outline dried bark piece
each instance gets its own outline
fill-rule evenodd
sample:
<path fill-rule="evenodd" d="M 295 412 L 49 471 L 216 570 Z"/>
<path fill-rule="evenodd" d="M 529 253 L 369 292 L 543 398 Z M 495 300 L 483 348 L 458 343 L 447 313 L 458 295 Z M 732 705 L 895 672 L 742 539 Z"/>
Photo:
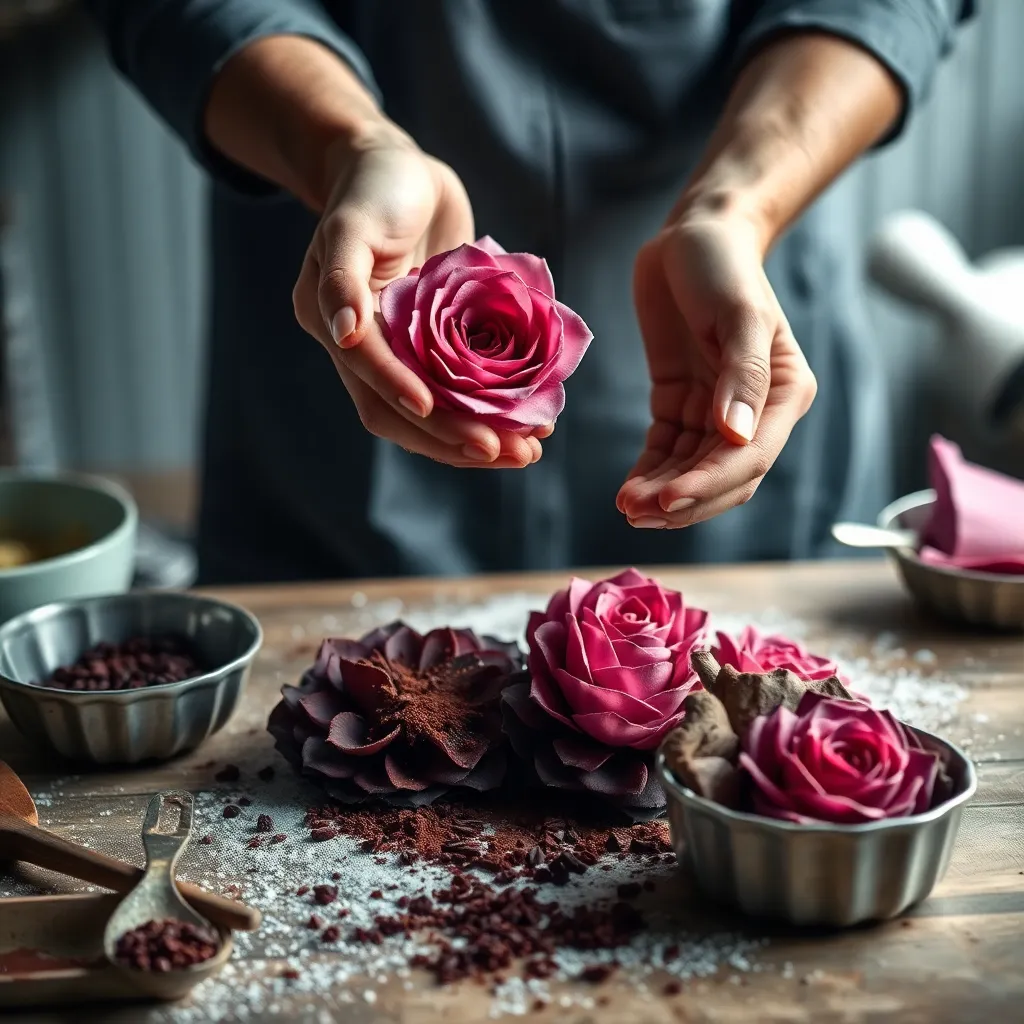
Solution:
<path fill-rule="evenodd" d="M 805 680 L 788 670 L 779 668 L 767 673 L 740 673 L 730 666 L 720 667 L 710 651 L 700 651 L 693 654 L 692 663 L 703 684 L 723 705 L 732 728 L 737 736 L 742 736 L 755 718 L 769 714 L 781 705 L 794 712 L 803 694 L 809 690 L 831 697 L 850 700 L 854 698 L 836 675 L 820 680 Z"/>
<path fill-rule="evenodd" d="M 668 767 L 686 786 L 699 795 L 727 806 L 737 806 L 739 794 L 739 772 L 735 764 L 739 749 L 739 739 L 731 725 L 724 704 L 709 691 L 698 691 L 687 695 L 683 704 L 685 715 L 681 723 L 666 736 L 661 747 Z"/>

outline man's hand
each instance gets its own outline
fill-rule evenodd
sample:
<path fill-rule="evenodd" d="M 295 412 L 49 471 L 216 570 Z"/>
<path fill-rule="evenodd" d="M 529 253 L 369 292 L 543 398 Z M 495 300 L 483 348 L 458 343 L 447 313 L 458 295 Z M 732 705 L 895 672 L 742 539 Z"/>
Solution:
<path fill-rule="evenodd" d="M 764 274 L 755 230 L 745 222 L 708 214 L 671 224 L 641 250 L 635 266 L 634 286 L 636 305 L 652 380 L 651 409 L 653 421 L 644 450 L 619 493 L 617 505 L 635 527 L 668 528 L 692 525 L 748 501 L 780 452 L 796 422 L 807 412 L 815 396 L 816 382 Z"/>
<path fill-rule="evenodd" d="M 387 119 L 353 71 L 329 49 L 307 38 L 284 35 L 258 39 L 229 60 L 214 81 L 203 122 L 210 142 L 227 157 L 290 191 L 321 216 L 292 295 L 297 321 L 327 349 L 365 427 L 376 435 L 449 465 L 518 469 L 541 457 L 541 441 L 554 427 L 542 427 L 530 437 L 496 431 L 465 417 L 434 409 L 431 393 L 418 377 L 395 358 L 381 332 L 377 309 L 380 290 L 432 256 L 474 239 L 473 217 L 466 191 L 451 168 L 423 153 L 405 133 Z"/>
<path fill-rule="evenodd" d="M 877 59 L 857 45 L 836 37 L 811 31 L 783 35 L 759 49 L 739 76 L 704 158 L 658 236 L 642 248 L 635 267 L 634 288 L 637 312 L 652 379 L 652 424 L 643 453 L 618 495 L 617 505 L 635 527 L 686 527 L 748 501 L 815 397 L 816 382 L 763 271 L 764 256 L 785 228 L 856 156 L 878 139 L 897 118 L 904 100 L 898 83 Z"/>
<path fill-rule="evenodd" d="M 422 265 L 428 257 L 474 240 L 472 211 L 462 183 L 448 166 L 423 154 L 410 139 L 391 125 L 382 124 L 358 142 L 341 145 L 326 165 L 333 184 L 292 295 L 298 322 L 328 350 L 367 430 L 404 448 L 451 465 L 519 469 L 541 457 L 539 438 L 495 431 L 463 415 L 434 409 L 431 392 L 421 380 L 394 356 L 381 331 L 378 309 L 379 292 L 388 283 Z"/>

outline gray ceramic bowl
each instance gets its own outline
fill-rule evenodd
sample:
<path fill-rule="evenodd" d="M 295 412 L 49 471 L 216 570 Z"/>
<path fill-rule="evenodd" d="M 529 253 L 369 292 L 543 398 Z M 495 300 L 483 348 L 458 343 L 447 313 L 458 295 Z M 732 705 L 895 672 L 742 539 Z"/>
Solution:
<path fill-rule="evenodd" d="M 699 796 L 681 784 L 658 753 L 658 774 L 666 793 L 671 834 L 677 857 L 691 865 L 702 892 L 716 901 L 729 904 L 750 915 L 780 919 L 797 925 L 846 926 L 891 918 L 927 897 L 947 869 L 965 803 L 973 796 L 977 783 L 974 764 L 957 748 L 921 730 L 914 730 L 924 743 L 946 750 L 955 793 L 950 800 L 923 814 L 857 825 L 800 825 L 733 810 Z"/>
<path fill-rule="evenodd" d="M 34 475 L 15 470 L 0 471 L 0 537 L 16 536 L 22 532 L 37 537 L 57 536 L 69 531 L 80 532 L 85 542 L 67 553 L 9 569 L 0 569 L 0 623 L 24 611 L 58 600 L 125 592 L 132 582 L 138 511 L 132 497 L 122 488 L 104 479 L 72 475 Z"/>
<path fill-rule="evenodd" d="M 912 548 L 889 549 L 889 555 L 895 562 L 908 590 L 922 605 L 947 618 L 971 625 L 1011 630 L 1024 630 L 1024 576 L 1009 576 L 934 566 L 921 561 Z M 884 528 L 907 528 L 920 532 L 928 519 L 935 496 L 933 489 L 908 494 L 889 505 L 879 514 L 877 524 Z"/>
<path fill-rule="evenodd" d="M 53 604 L 22 614 L 0 627 L 0 700 L 17 728 L 26 736 L 70 759 L 106 764 L 169 758 L 195 747 L 226 724 L 240 700 L 252 662 L 263 640 L 259 622 L 243 608 L 192 593 L 140 592 Z M 134 636 L 176 634 L 188 638 L 205 664 L 216 667 L 204 674 L 180 682 L 130 690 L 81 692 L 39 687 L 33 683 L 50 675 L 57 667 L 73 662 L 85 649 L 99 642 L 119 642 Z"/>

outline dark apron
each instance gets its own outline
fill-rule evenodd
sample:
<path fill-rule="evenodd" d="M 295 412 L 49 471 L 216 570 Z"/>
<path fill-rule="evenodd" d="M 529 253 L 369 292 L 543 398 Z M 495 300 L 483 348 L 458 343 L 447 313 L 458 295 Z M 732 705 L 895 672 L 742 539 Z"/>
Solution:
<path fill-rule="evenodd" d="M 634 531 L 615 508 L 615 494 L 641 449 L 647 427 L 649 382 L 631 298 L 632 263 L 639 247 L 659 229 L 706 140 L 723 100 L 736 30 L 735 7 L 721 0 L 573 0 L 482 3 L 476 0 L 405 4 L 398 19 L 393 5 L 370 2 L 338 5 L 338 20 L 368 55 L 390 116 L 459 173 L 471 196 L 479 234 L 489 233 L 510 250 L 537 252 L 551 264 L 559 298 L 582 314 L 596 337 L 576 374 L 567 382 L 567 406 L 540 462 L 524 471 L 453 470 L 367 435 L 326 354 L 293 321 L 290 292 L 316 221 L 293 202 L 252 203 L 217 190 L 213 207 L 214 297 L 200 547 L 201 573 L 207 582 L 418 574 L 454 574 L 583 566 L 805 558 L 831 554 L 828 527 L 838 517 L 873 517 L 889 488 L 884 390 L 860 306 L 852 216 L 837 196 L 824 199 L 779 243 L 768 263 L 768 276 L 819 381 L 818 398 L 751 502 L 698 527 L 676 531 Z"/>

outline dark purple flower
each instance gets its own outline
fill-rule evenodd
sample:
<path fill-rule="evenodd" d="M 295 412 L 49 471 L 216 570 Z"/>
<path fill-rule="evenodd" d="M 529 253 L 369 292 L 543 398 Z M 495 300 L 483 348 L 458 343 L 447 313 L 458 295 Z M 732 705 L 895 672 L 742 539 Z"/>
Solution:
<path fill-rule="evenodd" d="M 325 639 L 315 662 L 297 686 L 283 686 L 282 699 L 272 712 L 267 726 L 282 754 L 336 798 L 350 803 L 375 798 L 411 806 L 426 805 L 454 786 L 487 791 L 501 784 L 506 769 L 506 752 L 500 725 L 499 699 L 504 688 L 525 677 L 522 654 L 516 645 L 477 636 L 471 631 L 441 628 L 422 635 L 399 621 L 370 633 L 359 640 Z"/>

